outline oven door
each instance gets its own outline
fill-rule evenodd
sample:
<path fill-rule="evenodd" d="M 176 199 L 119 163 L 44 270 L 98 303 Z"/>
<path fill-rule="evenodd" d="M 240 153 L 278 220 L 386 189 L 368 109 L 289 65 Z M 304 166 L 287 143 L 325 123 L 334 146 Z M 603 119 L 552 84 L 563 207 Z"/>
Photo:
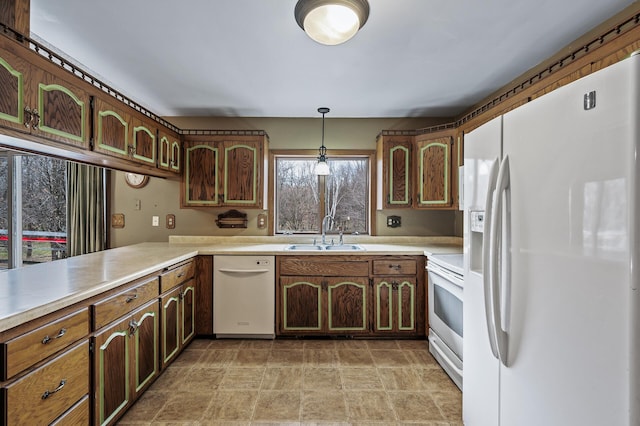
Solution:
<path fill-rule="evenodd" d="M 429 326 L 448 347 L 462 360 L 463 356 L 463 301 L 462 296 L 463 290 L 462 286 L 463 282 L 460 277 L 436 265 L 429 263 L 427 268 L 428 270 L 428 290 Z"/>

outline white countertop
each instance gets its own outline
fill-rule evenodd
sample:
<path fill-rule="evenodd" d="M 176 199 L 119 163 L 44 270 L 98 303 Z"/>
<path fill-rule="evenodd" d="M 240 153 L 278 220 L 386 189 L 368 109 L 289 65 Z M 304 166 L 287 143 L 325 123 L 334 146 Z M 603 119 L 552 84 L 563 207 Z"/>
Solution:
<path fill-rule="evenodd" d="M 383 237 L 351 236 L 345 237 L 345 242 L 362 245 L 366 251 L 286 251 L 286 246 L 295 243 L 310 243 L 312 237 L 303 238 L 296 236 L 272 237 L 182 237 L 170 237 L 170 243 L 143 243 L 6 271 L 0 272 L 0 332 L 66 307 L 197 255 L 236 254 L 313 255 L 401 254 L 406 255 L 423 255 L 427 253 L 454 253 L 462 251 L 462 239 L 454 237 Z"/>

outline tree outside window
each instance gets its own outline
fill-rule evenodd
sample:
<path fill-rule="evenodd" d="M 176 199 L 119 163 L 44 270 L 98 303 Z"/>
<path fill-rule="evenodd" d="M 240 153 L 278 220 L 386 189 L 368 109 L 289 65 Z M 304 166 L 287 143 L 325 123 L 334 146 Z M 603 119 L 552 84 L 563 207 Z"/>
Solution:
<path fill-rule="evenodd" d="M 335 219 L 328 223 L 327 232 L 337 233 L 341 228 L 343 232 L 364 234 L 369 233 L 369 223 L 370 201 L 369 197 L 370 173 L 369 157 L 345 156 L 338 157 L 332 156 L 329 162 L 330 176 L 316 176 L 315 169 L 317 160 L 313 157 L 276 156 L 275 162 L 276 222 L 276 233 L 320 233 L 321 223 L 326 214 Z"/>

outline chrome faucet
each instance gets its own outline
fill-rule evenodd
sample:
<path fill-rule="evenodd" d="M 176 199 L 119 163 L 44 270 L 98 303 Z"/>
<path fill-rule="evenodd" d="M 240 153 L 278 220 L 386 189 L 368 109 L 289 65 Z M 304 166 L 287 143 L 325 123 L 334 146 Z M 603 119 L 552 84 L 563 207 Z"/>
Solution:
<path fill-rule="evenodd" d="M 329 219 L 333 220 L 333 218 L 331 215 L 327 215 L 323 218 L 321 227 L 322 237 L 322 244 L 325 245 L 326 243 L 326 231 L 327 223 L 328 223 L 327 219 Z"/>

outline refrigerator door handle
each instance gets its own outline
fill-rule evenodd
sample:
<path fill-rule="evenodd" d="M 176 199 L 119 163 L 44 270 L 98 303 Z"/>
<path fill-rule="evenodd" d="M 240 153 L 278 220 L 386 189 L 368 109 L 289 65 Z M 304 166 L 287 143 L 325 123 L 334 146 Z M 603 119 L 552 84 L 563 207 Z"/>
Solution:
<path fill-rule="evenodd" d="M 490 170 L 485 203 L 485 212 L 484 235 L 482 252 L 483 276 L 484 303 L 485 307 L 485 316 L 490 346 L 492 352 L 495 358 L 499 359 L 496 340 L 497 340 L 492 303 L 491 280 L 491 271 L 490 267 L 491 255 L 491 242 L 490 235 L 492 228 L 491 220 L 492 216 L 493 196 L 496 185 L 499 164 L 500 160 L 497 157 L 492 164 Z"/>
<path fill-rule="evenodd" d="M 505 156 L 499 170 L 494 198 L 494 202 L 491 221 L 490 243 L 491 247 L 490 258 L 490 271 L 493 317 L 493 322 L 495 326 L 496 338 L 496 342 L 500 361 L 503 365 L 508 366 L 508 335 L 502 328 L 502 321 L 503 315 L 501 303 L 502 299 L 502 275 L 499 269 L 505 259 L 502 258 L 502 254 L 503 248 L 499 241 L 502 235 L 503 209 L 502 203 L 503 195 L 509 187 L 510 182 L 509 173 L 509 157 Z"/>

